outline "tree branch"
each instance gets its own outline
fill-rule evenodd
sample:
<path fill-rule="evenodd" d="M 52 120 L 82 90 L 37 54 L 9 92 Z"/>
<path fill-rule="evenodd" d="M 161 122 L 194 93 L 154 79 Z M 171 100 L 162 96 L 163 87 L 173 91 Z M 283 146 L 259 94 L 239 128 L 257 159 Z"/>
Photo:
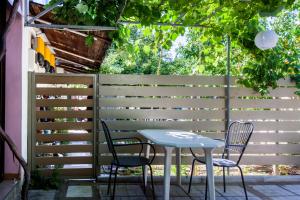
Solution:
<path fill-rule="evenodd" d="M 118 17 L 116 18 L 117 20 L 116 21 L 116 25 L 118 23 L 122 15 L 123 14 L 127 4 L 127 0 L 125 0 L 124 4 L 122 8 L 119 13 Z"/>

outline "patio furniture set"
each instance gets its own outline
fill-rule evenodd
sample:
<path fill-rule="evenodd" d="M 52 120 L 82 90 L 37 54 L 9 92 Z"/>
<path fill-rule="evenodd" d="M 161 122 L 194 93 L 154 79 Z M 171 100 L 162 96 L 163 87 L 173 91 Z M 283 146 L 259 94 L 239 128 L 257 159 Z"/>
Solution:
<path fill-rule="evenodd" d="M 147 129 L 138 131 L 141 136 L 148 140 L 148 142 L 142 142 L 142 140 L 138 138 L 112 138 L 108 127 L 104 121 L 101 121 L 109 151 L 112 155 L 113 159 L 111 163 L 107 194 L 110 194 L 111 183 L 112 175 L 114 175 L 113 190 L 111 197 L 113 200 L 115 196 L 117 175 L 119 167 L 142 167 L 143 177 L 143 185 L 145 190 L 147 182 L 147 171 L 148 166 L 150 170 L 152 194 L 155 198 L 155 194 L 153 180 L 153 171 L 151 165 L 152 164 L 156 154 L 153 144 L 159 145 L 163 147 L 165 152 L 164 159 L 164 199 L 168 200 L 170 196 L 170 183 L 172 156 L 173 149 L 176 149 L 177 184 L 181 184 L 180 176 L 181 148 L 189 148 L 193 157 L 192 167 L 188 191 L 190 193 L 195 163 L 198 162 L 206 165 L 207 176 L 206 177 L 206 184 L 205 199 L 216 200 L 213 170 L 213 166 L 219 167 L 223 167 L 223 181 L 224 193 L 226 190 L 225 169 L 235 167 L 239 169 L 241 176 L 244 191 L 246 199 L 248 200 L 247 192 L 242 170 L 239 164 L 253 132 L 253 124 L 250 122 L 242 122 L 236 121 L 231 123 L 226 134 L 225 140 L 215 139 L 208 138 L 195 133 L 178 130 L 162 129 Z M 141 148 L 138 156 L 118 156 L 116 149 L 117 147 L 136 146 Z M 220 147 L 224 148 L 221 158 L 213 158 L 212 154 L 213 150 Z M 203 157 L 196 155 L 192 149 L 203 148 L 205 156 Z M 236 161 L 229 158 L 230 153 L 235 153 Z M 151 148 L 153 154 L 152 158 L 149 158 L 150 148 Z M 138 141 L 133 143 L 128 143 L 128 141 Z M 144 155 L 141 154 L 146 150 Z"/>

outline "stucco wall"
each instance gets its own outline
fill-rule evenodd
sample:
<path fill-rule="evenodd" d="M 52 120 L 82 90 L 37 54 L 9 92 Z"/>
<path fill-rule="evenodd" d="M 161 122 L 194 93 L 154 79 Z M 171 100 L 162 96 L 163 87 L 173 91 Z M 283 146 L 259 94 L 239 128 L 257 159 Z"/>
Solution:
<path fill-rule="evenodd" d="M 21 101 L 22 97 L 21 94 L 22 62 L 22 16 L 18 15 L 15 21 L 12 25 L 11 29 L 7 37 L 6 44 L 7 48 L 6 57 L 6 80 L 5 109 L 6 109 L 5 116 L 5 129 L 8 134 L 12 139 L 16 145 L 17 149 L 21 152 Z M 6 147 L 5 158 L 5 174 L 13 174 L 18 173 L 18 163 L 16 160 L 14 163 L 12 154 L 8 147 Z"/>

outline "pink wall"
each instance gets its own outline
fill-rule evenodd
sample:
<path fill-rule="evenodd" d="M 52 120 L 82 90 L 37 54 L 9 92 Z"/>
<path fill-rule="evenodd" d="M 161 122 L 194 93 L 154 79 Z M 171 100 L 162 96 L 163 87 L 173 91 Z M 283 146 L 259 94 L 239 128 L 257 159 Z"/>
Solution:
<path fill-rule="evenodd" d="M 14 142 L 18 150 L 21 152 L 21 89 L 21 84 L 22 49 L 22 16 L 17 16 L 15 21 L 12 25 L 11 29 L 7 37 L 6 44 L 7 48 L 6 57 L 6 79 L 5 110 L 5 130 Z M 13 160 L 13 156 L 11 152 L 7 146 L 5 151 L 5 173 L 8 174 L 14 173 L 18 173 L 18 162 Z"/>

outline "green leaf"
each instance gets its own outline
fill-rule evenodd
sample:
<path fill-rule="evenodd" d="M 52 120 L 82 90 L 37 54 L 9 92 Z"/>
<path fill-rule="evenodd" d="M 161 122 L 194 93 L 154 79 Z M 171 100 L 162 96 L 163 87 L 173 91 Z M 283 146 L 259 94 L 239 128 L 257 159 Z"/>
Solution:
<path fill-rule="evenodd" d="M 94 36 L 92 35 L 88 35 L 85 39 L 85 44 L 89 47 L 91 47 L 93 45 L 94 41 Z"/>
<path fill-rule="evenodd" d="M 147 46 L 147 45 L 143 47 L 143 50 L 145 54 L 149 55 L 151 50 L 150 46 Z"/>
<path fill-rule="evenodd" d="M 76 5 L 76 9 L 77 9 L 79 13 L 86 14 L 88 11 L 88 6 L 82 3 L 80 3 Z"/>

